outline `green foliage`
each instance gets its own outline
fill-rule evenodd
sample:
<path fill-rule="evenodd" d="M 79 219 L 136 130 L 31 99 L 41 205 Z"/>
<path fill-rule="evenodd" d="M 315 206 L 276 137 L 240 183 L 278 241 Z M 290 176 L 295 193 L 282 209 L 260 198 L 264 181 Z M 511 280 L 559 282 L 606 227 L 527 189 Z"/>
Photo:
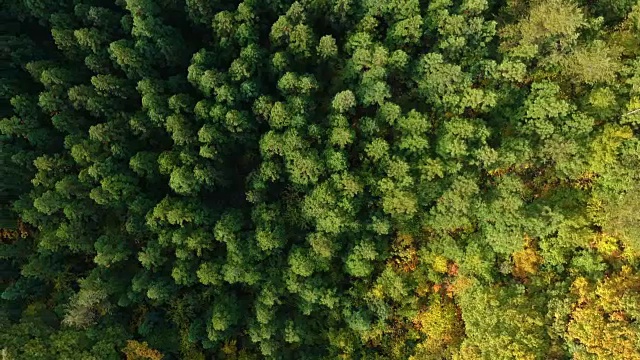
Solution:
<path fill-rule="evenodd" d="M 634 0 L 513 0 L 265 1 L 37 0 L 0 2 L 0 353 L 7 359 L 206 359 L 584 359 L 638 359 L 637 289 L 640 253 L 640 140 L 640 3 Z"/>

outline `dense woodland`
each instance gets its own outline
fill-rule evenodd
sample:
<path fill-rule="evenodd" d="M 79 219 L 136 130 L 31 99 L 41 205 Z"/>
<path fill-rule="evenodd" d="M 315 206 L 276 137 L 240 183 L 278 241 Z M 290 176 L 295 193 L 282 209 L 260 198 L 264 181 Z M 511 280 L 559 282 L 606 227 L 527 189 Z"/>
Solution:
<path fill-rule="evenodd" d="M 640 0 L 0 0 L 0 352 L 2 359 L 244 359 L 506 359 L 640 360 Z"/>

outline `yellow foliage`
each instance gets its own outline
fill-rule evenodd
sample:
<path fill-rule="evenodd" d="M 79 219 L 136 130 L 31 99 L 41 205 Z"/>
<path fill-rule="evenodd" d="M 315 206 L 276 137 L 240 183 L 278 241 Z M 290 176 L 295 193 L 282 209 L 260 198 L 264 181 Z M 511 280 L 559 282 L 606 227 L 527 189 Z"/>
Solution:
<path fill-rule="evenodd" d="M 399 233 L 401 234 L 398 234 L 395 240 L 395 245 L 398 247 L 404 247 L 413 246 L 414 242 L 414 239 L 412 235 L 404 233 Z"/>
<path fill-rule="evenodd" d="M 579 345 L 573 359 L 587 359 L 640 360 L 640 350 L 637 345 L 637 340 L 640 335 L 631 317 L 640 302 L 640 275 L 634 273 L 630 267 L 624 266 L 620 272 L 593 285 L 584 278 L 577 278 L 572 285 L 572 293 L 578 296 L 566 332 L 567 340 Z"/>
<path fill-rule="evenodd" d="M 476 346 L 463 343 L 460 348 L 458 352 L 454 353 L 452 357 L 453 360 L 483 360 L 486 358 L 482 356 L 480 349 Z"/>
<path fill-rule="evenodd" d="M 459 345 L 464 334 L 464 326 L 458 308 L 450 301 L 444 300 L 438 296 L 430 305 L 426 311 L 421 311 L 413 321 L 415 328 L 426 335 L 426 339 L 417 345 L 416 354 L 410 358 L 416 360 L 431 357 L 437 358 L 452 350 Z"/>
<path fill-rule="evenodd" d="M 127 360 L 162 360 L 163 356 L 159 351 L 149 348 L 147 342 L 140 342 L 133 340 L 128 340 L 126 347 L 122 350 L 125 355 Z"/>
<path fill-rule="evenodd" d="M 381 284 L 376 284 L 371 290 L 371 295 L 375 298 L 380 299 L 384 298 L 384 293 Z"/>
<path fill-rule="evenodd" d="M 613 105 L 615 105 L 616 96 L 614 92 L 608 87 L 598 88 L 593 90 L 589 96 L 589 104 L 596 108 L 601 109 L 605 109 L 609 108 Z"/>
<path fill-rule="evenodd" d="M 590 284 L 586 278 L 582 277 L 577 277 L 572 284 L 571 291 L 573 294 L 577 295 L 579 299 L 578 302 L 581 303 L 586 301 L 587 295 L 591 290 Z"/>
<path fill-rule="evenodd" d="M 640 97 L 632 97 L 627 107 L 629 111 L 630 112 L 635 110 L 640 109 Z"/>
<path fill-rule="evenodd" d="M 384 334 L 382 329 L 380 328 L 373 328 L 369 330 L 364 332 L 360 335 L 362 341 L 365 342 L 369 343 L 374 346 L 379 346 L 382 341 Z"/>
<path fill-rule="evenodd" d="M 618 239 L 605 233 L 597 233 L 594 238 L 594 246 L 598 251 L 600 253 L 605 256 L 615 256 L 619 250 Z"/>
<path fill-rule="evenodd" d="M 497 177 L 503 176 L 505 174 L 513 170 L 511 169 L 513 168 L 496 168 L 498 169 L 489 170 L 488 173 L 490 176 Z"/>
<path fill-rule="evenodd" d="M 589 159 L 590 163 L 591 171 L 597 174 L 605 173 L 610 165 L 615 163 L 617 158 L 616 155 L 617 150 L 624 140 L 629 139 L 633 137 L 633 131 L 628 126 L 623 126 L 605 125 L 603 133 L 594 140 L 591 144 L 591 155 Z"/>
<path fill-rule="evenodd" d="M 530 275 L 536 274 L 539 266 L 543 260 L 541 256 L 536 251 L 533 244 L 533 240 L 529 237 L 525 235 L 525 246 L 523 250 L 513 253 L 512 258 L 514 263 L 514 267 L 512 272 L 514 276 L 522 279 L 526 278 Z"/>
<path fill-rule="evenodd" d="M 513 275 L 519 278 L 526 278 L 527 276 L 535 274 L 537 272 L 539 264 L 542 262 L 542 258 L 537 253 L 534 249 L 528 247 L 521 251 L 516 252 L 512 255 L 513 259 L 515 265 L 513 271 Z"/>
<path fill-rule="evenodd" d="M 416 288 L 416 293 L 418 297 L 422 297 L 426 296 L 429 292 L 430 291 L 430 287 L 428 283 L 424 283 L 422 284 L 418 284 Z"/>
<path fill-rule="evenodd" d="M 228 356 L 232 356 L 237 354 L 238 348 L 237 350 L 236 340 L 232 340 L 225 342 L 225 343 L 221 349 L 222 353 Z"/>
<path fill-rule="evenodd" d="M 629 262 L 633 262 L 640 257 L 640 250 L 633 247 L 625 247 L 621 253 L 621 257 L 625 260 Z"/>
<path fill-rule="evenodd" d="M 604 209 L 602 200 L 596 197 L 593 197 L 588 201 L 587 206 L 587 212 L 592 218 L 598 215 Z"/>
<path fill-rule="evenodd" d="M 592 359 L 594 354 L 598 359 L 640 360 L 640 353 L 635 344 L 635 340 L 638 336 L 637 332 L 629 323 L 614 320 L 610 318 L 608 322 L 603 316 L 601 312 L 593 308 L 588 308 L 582 309 L 578 308 L 572 314 L 572 319 L 567 329 L 567 334 L 572 340 L 576 340 L 586 347 L 586 351 L 579 350 L 574 358 Z"/>
<path fill-rule="evenodd" d="M 446 273 L 448 270 L 448 259 L 443 256 L 438 256 L 434 257 L 432 265 L 433 269 L 433 270 L 439 273 Z"/>
<path fill-rule="evenodd" d="M 591 244 L 595 248 L 603 255 L 613 257 L 620 257 L 629 261 L 633 261 L 640 256 L 640 201 L 640 187 L 636 186 L 634 189 L 628 191 L 621 196 L 616 198 L 608 198 L 593 194 L 587 205 L 587 213 L 591 222 L 597 225 L 601 228 L 601 233 L 595 235 Z"/>
<path fill-rule="evenodd" d="M 600 286 L 598 286 L 595 292 L 598 297 L 598 304 L 604 308 L 608 312 L 618 311 L 623 308 L 622 297 L 627 293 L 633 291 L 640 292 L 640 275 L 634 273 L 630 266 L 623 266 L 620 272 L 614 276 L 605 279 Z"/>

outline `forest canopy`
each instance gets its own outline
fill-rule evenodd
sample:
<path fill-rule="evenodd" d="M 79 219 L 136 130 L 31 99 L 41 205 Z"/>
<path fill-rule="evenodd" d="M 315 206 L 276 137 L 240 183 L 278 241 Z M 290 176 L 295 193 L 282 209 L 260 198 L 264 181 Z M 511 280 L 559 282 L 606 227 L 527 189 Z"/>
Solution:
<path fill-rule="evenodd" d="M 0 0 L 0 351 L 3 359 L 405 359 L 500 360 L 575 359 L 640 360 L 640 0 Z"/>

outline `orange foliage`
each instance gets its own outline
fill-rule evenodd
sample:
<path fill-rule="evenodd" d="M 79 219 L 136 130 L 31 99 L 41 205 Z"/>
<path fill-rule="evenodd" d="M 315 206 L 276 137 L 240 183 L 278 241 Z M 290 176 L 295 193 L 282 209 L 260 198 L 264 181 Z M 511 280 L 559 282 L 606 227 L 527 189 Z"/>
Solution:
<path fill-rule="evenodd" d="M 18 220 L 16 229 L 12 229 L 0 228 L 0 239 L 3 243 L 17 240 L 19 238 L 27 238 L 30 234 L 29 230 L 26 226 L 22 221 Z"/>
<path fill-rule="evenodd" d="M 434 284 L 432 288 L 434 293 L 437 293 L 441 290 L 442 286 L 441 284 Z"/>
<path fill-rule="evenodd" d="M 2 241 L 7 240 L 14 239 L 17 237 L 17 231 L 3 228 L 4 229 L 0 229 L 0 239 L 4 240 Z"/>
<path fill-rule="evenodd" d="M 453 276 L 457 276 L 459 268 L 458 264 L 452 263 L 449 268 L 448 271 L 448 275 Z"/>
<path fill-rule="evenodd" d="M 450 298 L 463 292 L 473 285 L 473 279 L 463 276 L 457 276 L 452 283 L 447 286 L 446 291 L 447 296 Z"/>

